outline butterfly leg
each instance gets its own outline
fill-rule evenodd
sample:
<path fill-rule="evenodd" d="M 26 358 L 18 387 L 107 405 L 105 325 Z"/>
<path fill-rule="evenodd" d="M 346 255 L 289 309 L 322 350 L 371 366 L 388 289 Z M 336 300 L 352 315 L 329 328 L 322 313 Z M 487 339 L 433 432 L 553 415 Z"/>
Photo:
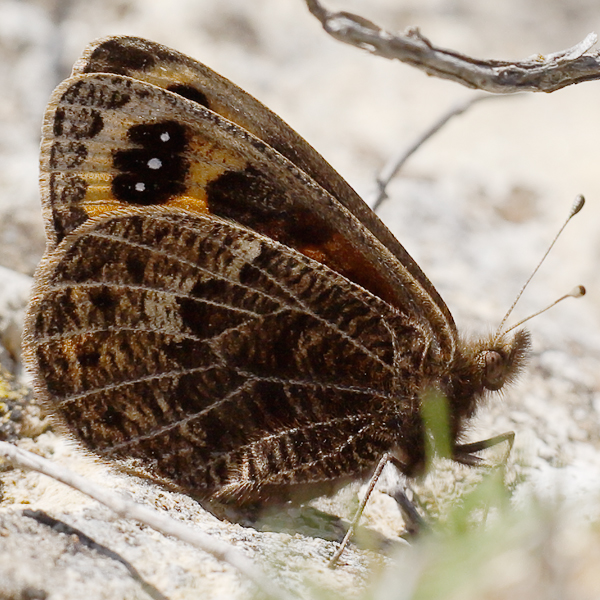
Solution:
<path fill-rule="evenodd" d="M 461 464 L 468 466 L 481 466 L 482 462 L 481 458 L 473 455 L 476 453 L 502 443 L 508 442 L 509 446 L 509 453 L 512 448 L 515 436 L 514 432 L 507 432 L 481 441 L 465 444 L 456 445 L 454 452 L 453 459 Z M 394 498 L 402 510 L 408 531 L 412 534 L 416 534 L 428 528 L 427 523 L 419 513 L 414 504 L 405 493 L 406 487 L 400 482 L 395 489 L 387 492 L 390 496 Z M 402 472 L 402 464 L 392 457 L 390 461 Z"/>
<path fill-rule="evenodd" d="M 334 568 L 342 554 L 355 530 L 362 516 L 365 507 L 382 472 L 384 467 L 391 461 L 393 461 L 393 457 L 389 454 L 385 453 L 379 461 L 375 470 L 369 481 L 367 489 L 363 498 L 341 543 L 339 548 L 329 562 L 329 568 Z"/>
<path fill-rule="evenodd" d="M 456 445 L 452 457 L 455 461 L 468 466 L 476 466 L 481 464 L 482 460 L 480 457 L 474 456 L 475 453 L 502 443 L 508 442 L 509 446 L 509 454 L 512 449 L 514 441 L 515 433 L 511 431 L 487 439 L 472 443 Z"/>
<path fill-rule="evenodd" d="M 402 481 L 393 489 L 387 492 L 398 504 L 402 512 L 407 530 L 411 535 L 415 535 L 428 528 L 428 524 L 419 513 L 414 504 L 408 497 L 406 493 L 406 487 Z"/>

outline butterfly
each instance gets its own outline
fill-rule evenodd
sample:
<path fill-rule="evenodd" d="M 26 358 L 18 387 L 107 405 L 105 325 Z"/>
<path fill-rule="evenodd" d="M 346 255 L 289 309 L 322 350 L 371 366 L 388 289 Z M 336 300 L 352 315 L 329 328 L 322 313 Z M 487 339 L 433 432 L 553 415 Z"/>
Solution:
<path fill-rule="evenodd" d="M 309 144 L 257 100 L 197 61 L 151 41 L 130 37 L 112 37 L 93 42 L 51 96 L 43 124 L 40 184 L 48 248 L 36 273 L 24 339 L 25 354 L 38 396 L 61 429 L 94 454 L 201 499 L 239 506 L 275 504 L 331 493 L 349 481 L 368 477 L 384 455 L 408 478 L 422 473 L 427 460 L 423 404 L 432 392 L 447 399 L 451 457 L 460 463 L 474 464 L 485 443 L 462 444 L 469 421 L 484 398 L 514 379 L 528 358 L 529 335 L 525 330 L 468 340 L 459 335 L 448 308 L 422 270 L 360 197 Z"/>

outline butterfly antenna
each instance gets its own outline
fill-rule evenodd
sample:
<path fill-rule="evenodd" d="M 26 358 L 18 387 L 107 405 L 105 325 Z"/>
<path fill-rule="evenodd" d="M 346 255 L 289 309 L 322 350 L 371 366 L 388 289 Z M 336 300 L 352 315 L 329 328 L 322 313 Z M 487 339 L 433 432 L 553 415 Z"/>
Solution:
<path fill-rule="evenodd" d="M 523 319 L 502 333 L 506 334 L 515 329 L 531 319 L 545 312 L 560 302 L 570 297 L 577 298 L 584 296 L 586 293 L 586 288 L 582 285 L 578 285 L 569 293 L 564 295 L 546 307 Z"/>
<path fill-rule="evenodd" d="M 557 233 L 540 261 L 518 293 L 516 298 L 502 320 L 495 336 L 496 340 L 502 335 L 512 330 L 535 316 L 539 315 L 563 300 L 569 297 L 582 297 L 585 293 L 585 288 L 582 286 L 578 286 L 568 294 L 563 296 L 551 304 L 547 307 L 524 319 L 506 331 L 503 331 L 504 326 L 524 292 L 552 249 L 557 240 L 562 233 L 568 223 L 576 214 L 580 212 L 586 202 L 584 196 L 580 194 L 576 198 L 569 214 L 562 226 Z"/>

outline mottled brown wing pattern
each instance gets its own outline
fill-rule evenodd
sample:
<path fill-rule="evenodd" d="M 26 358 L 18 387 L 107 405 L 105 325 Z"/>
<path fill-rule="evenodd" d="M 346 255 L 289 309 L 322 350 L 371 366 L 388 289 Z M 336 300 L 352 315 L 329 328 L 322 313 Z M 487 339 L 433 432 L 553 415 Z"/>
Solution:
<path fill-rule="evenodd" d="M 417 399 L 412 391 L 422 386 L 416 358 L 424 352 L 424 337 L 419 325 L 363 289 L 308 258 L 255 233 L 211 217 L 193 217 L 161 208 L 89 220 L 77 235 L 68 237 L 41 269 L 28 324 L 30 360 L 36 367 L 37 392 L 57 411 L 69 432 L 105 458 L 133 459 L 147 467 L 152 475 L 197 495 L 236 501 L 280 500 L 300 489 L 330 490 L 332 485 L 369 471 L 381 455 L 392 446 L 407 465 L 423 462 L 421 432 L 413 423 Z M 395 358 L 391 329 L 397 337 Z"/>

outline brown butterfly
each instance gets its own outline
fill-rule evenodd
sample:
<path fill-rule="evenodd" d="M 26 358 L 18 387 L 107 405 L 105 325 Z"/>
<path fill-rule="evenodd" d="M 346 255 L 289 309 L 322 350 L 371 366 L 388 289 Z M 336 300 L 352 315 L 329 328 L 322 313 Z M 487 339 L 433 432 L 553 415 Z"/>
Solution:
<path fill-rule="evenodd" d="M 51 97 L 44 121 L 41 154 L 41 188 L 48 246 L 38 272 L 26 324 L 25 349 L 37 393 L 64 430 L 104 459 L 114 459 L 165 484 L 207 500 L 243 505 L 277 503 L 330 493 L 345 482 L 370 475 L 385 455 L 408 477 L 422 473 L 426 462 L 426 435 L 421 406 L 430 393 L 447 398 L 452 458 L 470 465 L 487 442 L 461 444 L 468 421 L 486 395 L 513 380 L 527 358 L 530 336 L 523 330 L 467 342 L 459 336 L 449 310 L 423 272 L 372 211 L 319 154 L 262 104 L 200 63 L 151 41 L 117 36 L 93 43 Z"/>

